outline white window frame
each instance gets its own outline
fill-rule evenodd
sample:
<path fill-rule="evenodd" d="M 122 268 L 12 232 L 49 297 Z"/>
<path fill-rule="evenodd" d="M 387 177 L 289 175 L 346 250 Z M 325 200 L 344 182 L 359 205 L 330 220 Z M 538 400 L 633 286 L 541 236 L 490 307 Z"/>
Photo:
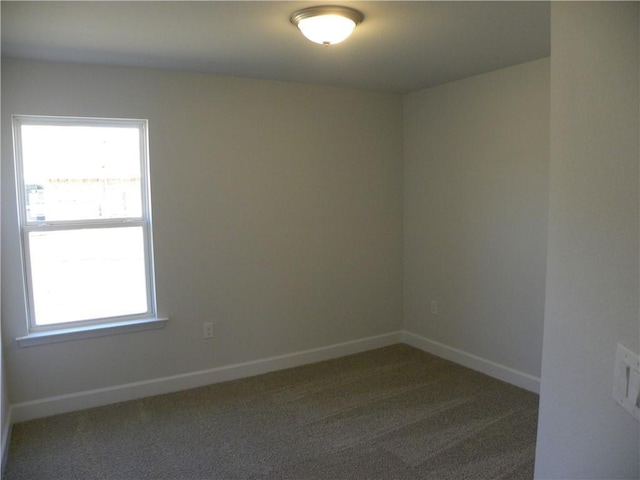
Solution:
<path fill-rule="evenodd" d="M 148 130 L 148 121 L 144 119 L 128 119 L 26 115 L 12 115 L 19 229 L 21 237 L 21 251 L 27 319 L 28 335 L 16 339 L 20 346 L 27 346 L 108 335 L 163 327 L 168 319 L 157 316 L 151 211 L 151 203 L 149 179 Z M 23 125 L 80 126 L 120 127 L 138 128 L 140 134 L 140 173 L 142 213 L 140 217 L 112 218 L 84 220 L 28 220 L 27 215 L 27 196 L 23 165 L 21 129 Z M 138 314 L 101 318 L 93 318 L 46 325 L 36 325 L 29 240 L 31 232 L 64 231 L 120 227 L 142 227 L 147 301 L 146 311 Z"/>

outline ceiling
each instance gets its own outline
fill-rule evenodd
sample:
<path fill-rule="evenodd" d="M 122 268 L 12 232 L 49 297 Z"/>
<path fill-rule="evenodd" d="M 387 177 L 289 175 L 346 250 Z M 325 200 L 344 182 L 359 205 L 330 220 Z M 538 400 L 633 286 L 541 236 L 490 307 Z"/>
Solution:
<path fill-rule="evenodd" d="M 327 47 L 311 43 L 288 21 L 296 9 L 337 1 L 319 2 L 299 1 L 144 1 L 126 2 L 110 1 L 62 2 L 1 1 L 1 31 L 2 55 L 56 61 L 177 69 L 226 75 L 321 84 L 381 91 L 405 93 L 544 57 L 550 55 L 550 6 L 548 2 L 490 1 L 465 2 L 399 1 L 346 1 L 339 4 L 359 9 L 366 17 L 345 43 Z"/>

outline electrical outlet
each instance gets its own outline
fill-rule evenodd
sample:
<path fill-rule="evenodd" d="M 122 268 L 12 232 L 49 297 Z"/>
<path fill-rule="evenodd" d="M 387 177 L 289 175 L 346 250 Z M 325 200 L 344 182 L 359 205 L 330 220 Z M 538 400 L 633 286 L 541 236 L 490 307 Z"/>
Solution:
<path fill-rule="evenodd" d="M 208 339 L 213 338 L 213 331 L 214 327 L 212 322 L 203 322 L 202 326 L 203 328 L 203 337 L 204 339 Z"/>
<path fill-rule="evenodd" d="M 430 313 L 433 315 L 438 315 L 439 312 L 438 303 L 436 300 L 431 300 L 430 305 Z"/>

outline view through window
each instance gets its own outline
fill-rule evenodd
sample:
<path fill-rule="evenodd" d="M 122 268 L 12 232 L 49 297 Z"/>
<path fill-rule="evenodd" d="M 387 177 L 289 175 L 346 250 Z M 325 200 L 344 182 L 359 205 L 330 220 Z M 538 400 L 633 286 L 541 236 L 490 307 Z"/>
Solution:
<path fill-rule="evenodd" d="M 151 242 L 151 222 L 148 179 L 147 124 L 146 120 L 131 120 L 28 116 L 14 116 L 14 130 L 19 211 L 23 246 L 23 259 L 31 330 L 38 330 L 155 316 L 155 302 Z"/>

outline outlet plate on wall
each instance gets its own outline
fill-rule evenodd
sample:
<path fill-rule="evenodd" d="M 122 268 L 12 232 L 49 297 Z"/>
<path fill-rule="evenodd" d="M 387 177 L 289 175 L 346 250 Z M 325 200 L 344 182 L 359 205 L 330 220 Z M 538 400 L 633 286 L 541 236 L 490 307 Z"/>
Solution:
<path fill-rule="evenodd" d="M 212 322 L 203 322 L 202 326 L 203 328 L 203 338 L 205 339 L 209 339 L 213 338 L 213 333 L 214 327 Z"/>
<path fill-rule="evenodd" d="M 436 300 L 431 300 L 430 303 L 430 313 L 433 315 L 438 315 L 439 312 L 438 303 Z"/>
<path fill-rule="evenodd" d="M 638 420 L 640 420 L 640 358 L 632 352 L 620 344 L 616 348 L 613 393 L 614 399 L 626 410 L 630 413 Z"/>

